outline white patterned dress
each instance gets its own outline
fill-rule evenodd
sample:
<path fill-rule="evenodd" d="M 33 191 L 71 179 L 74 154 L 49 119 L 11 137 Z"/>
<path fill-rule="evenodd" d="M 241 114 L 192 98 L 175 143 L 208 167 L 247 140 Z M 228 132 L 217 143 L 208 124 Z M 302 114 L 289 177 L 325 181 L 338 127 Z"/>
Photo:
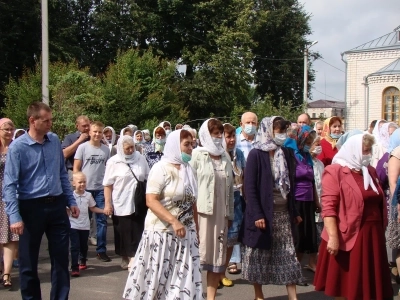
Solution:
<path fill-rule="evenodd" d="M 19 241 L 19 235 L 15 234 L 10 231 L 9 220 L 9 219 L 5 211 L 5 204 L 2 199 L 2 195 L 0 192 L 0 244 L 5 244 L 14 241 Z M 6 158 L 6 154 L 0 154 L 0 191 L 2 191 L 2 187 L 4 178 L 4 170 Z"/>
<path fill-rule="evenodd" d="M 200 266 L 199 247 L 193 216 L 193 205 L 196 200 L 189 186 L 184 187 L 183 174 L 169 164 L 162 161 L 154 165 L 149 174 L 146 194 L 160 194 L 160 203 L 186 227 L 186 235 L 183 239 L 176 236 L 171 225 L 159 219 L 150 209 L 147 213 L 144 232 L 128 278 L 126 284 L 123 295 L 123 299 L 204 299 Z"/>

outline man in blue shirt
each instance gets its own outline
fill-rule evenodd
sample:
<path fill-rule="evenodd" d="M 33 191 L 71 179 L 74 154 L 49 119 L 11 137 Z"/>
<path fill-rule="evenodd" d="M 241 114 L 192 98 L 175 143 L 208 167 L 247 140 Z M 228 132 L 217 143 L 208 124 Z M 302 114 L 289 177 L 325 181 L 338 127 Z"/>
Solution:
<path fill-rule="evenodd" d="M 68 299 L 70 284 L 68 265 L 69 232 L 70 226 L 69 219 L 65 209 L 67 205 L 73 217 L 79 217 L 79 210 L 75 201 L 65 168 L 63 152 L 57 135 L 49 132 L 52 125 L 52 110 L 45 104 L 38 101 L 28 106 L 27 114 L 29 123 L 29 129 L 27 133 L 14 141 L 11 145 L 8 152 L 5 167 L 3 190 L 3 199 L 6 204 L 6 210 L 10 220 L 10 228 L 13 233 L 20 235 L 19 246 L 19 263 L 20 283 L 22 299 L 42 299 L 37 269 L 39 252 L 42 236 L 46 233 L 51 261 L 52 285 L 50 299 Z"/>

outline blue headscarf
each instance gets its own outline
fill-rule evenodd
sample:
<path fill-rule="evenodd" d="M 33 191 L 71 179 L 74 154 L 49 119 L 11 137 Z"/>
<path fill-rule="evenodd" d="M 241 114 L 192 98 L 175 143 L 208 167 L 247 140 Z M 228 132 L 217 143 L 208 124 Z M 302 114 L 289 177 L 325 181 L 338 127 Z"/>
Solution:
<path fill-rule="evenodd" d="M 400 128 L 399 128 L 395 130 L 390 137 L 389 142 L 389 146 L 387 150 L 388 153 L 390 154 L 396 147 L 400 146 Z"/>
<path fill-rule="evenodd" d="M 339 150 L 342 145 L 351 137 L 358 134 L 362 134 L 364 133 L 360 130 L 356 129 L 349 131 L 342 135 L 338 140 L 336 144 L 336 146 Z"/>
<path fill-rule="evenodd" d="M 288 137 L 284 143 L 283 145 L 284 147 L 292 149 L 299 160 L 302 161 L 305 159 L 310 166 L 313 166 L 312 158 L 310 154 L 311 153 L 305 152 L 303 150 L 304 146 L 307 139 L 310 134 L 314 132 L 315 134 L 315 131 L 311 129 L 311 127 L 307 125 L 303 125 L 303 126 L 296 127 L 288 130 Z"/>

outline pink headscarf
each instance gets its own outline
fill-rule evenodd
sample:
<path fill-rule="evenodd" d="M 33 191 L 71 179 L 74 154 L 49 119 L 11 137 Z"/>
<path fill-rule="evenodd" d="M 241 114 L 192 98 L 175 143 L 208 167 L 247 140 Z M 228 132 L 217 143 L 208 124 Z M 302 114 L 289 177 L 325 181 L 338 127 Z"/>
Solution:
<path fill-rule="evenodd" d="M 0 121 L 0 128 L 1 128 L 3 124 L 8 123 L 9 123 L 13 124 L 12 120 L 8 118 L 1 118 Z"/>

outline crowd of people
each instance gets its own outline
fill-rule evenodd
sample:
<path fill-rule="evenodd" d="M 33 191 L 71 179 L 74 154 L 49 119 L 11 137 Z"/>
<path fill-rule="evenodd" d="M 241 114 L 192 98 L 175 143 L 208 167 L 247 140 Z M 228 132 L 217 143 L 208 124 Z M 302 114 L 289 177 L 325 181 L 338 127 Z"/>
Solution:
<path fill-rule="evenodd" d="M 296 285 L 309 285 L 302 272 L 314 272 L 314 289 L 334 298 L 352 300 L 389 299 L 393 298 L 392 277 L 400 285 L 400 204 L 400 130 L 397 124 L 383 120 L 373 121 L 369 129 L 343 132 L 342 119 L 336 116 L 312 124 L 308 114 L 301 114 L 295 124 L 279 116 L 265 117 L 259 122 L 256 113 L 245 112 L 238 127 L 213 118 L 204 121 L 198 131 L 188 125 L 178 124 L 173 128 L 171 122 L 163 121 L 151 131 L 129 124 L 117 134 L 115 129 L 81 115 L 76 120 L 77 131 L 66 136 L 62 142 L 52 130 L 52 110 L 45 104 L 38 102 L 30 105 L 27 110 L 29 130 L 16 129 L 11 119 L 0 118 L 0 180 L 2 184 L 0 207 L 0 242 L 3 252 L 2 285 L 12 287 L 11 270 L 17 256 L 22 299 L 42 299 L 38 272 L 38 258 L 41 240 L 44 232 L 48 238 L 52 278 L 51 299 L 68 299 L 71 277 L 79 277 L 87 267 L 88 243 L 96 245 L 96 258 L 105 263 L 112 261 L 107 253 L 107 225 L 109 216 L 113 223 L 115 254 L 121 257 L 121 268 L 129 271 L 122 297 L 126 299 L 215 299 L 218 288 L 235 286 L 228 274 L 239 274 L 254 287 L 254 299 L 264 299 L 262 285 L 285 285 L 289 300 L 297 299 Z M 202 283 L 202 271 L 206 271 L 206 282 Z M 302 266 L 304 255 L 308 255 L 306 265 Z"/>

